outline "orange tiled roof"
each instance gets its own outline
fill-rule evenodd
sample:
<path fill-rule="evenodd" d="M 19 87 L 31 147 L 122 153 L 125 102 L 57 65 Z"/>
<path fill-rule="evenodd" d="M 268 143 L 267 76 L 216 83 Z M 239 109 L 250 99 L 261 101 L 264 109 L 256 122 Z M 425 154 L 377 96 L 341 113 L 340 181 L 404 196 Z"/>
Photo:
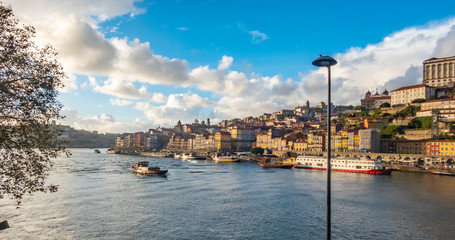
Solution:
<path fill-rule="evenodd" d="M 417 88 L 426 87 L 430 87 L 430 86 L 423 84 L 419 84 L 417 85 L 407 86 L 396 89 L 390 92 L 400 91 L 410 89 Z"/>

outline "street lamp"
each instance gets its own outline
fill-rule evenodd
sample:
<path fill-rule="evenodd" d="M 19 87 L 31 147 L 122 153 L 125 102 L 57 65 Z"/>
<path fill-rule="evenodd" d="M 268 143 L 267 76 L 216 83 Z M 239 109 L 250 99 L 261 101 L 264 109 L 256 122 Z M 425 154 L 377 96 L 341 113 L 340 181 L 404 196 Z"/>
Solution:
<path fill-rule="evenodd" d="M 336 60 L 329 56 L 324 56 L 320 55 L 320 56 L 312 62 L 313 65 L 319 67 L 328 67 L 328 94 L 327 117 L 327 158 L 327 239 L 331 239 L 331 159 L 331 118 L 330 120 L 331 114 L 331 69 L 330 67 L 337 64 Z"/>

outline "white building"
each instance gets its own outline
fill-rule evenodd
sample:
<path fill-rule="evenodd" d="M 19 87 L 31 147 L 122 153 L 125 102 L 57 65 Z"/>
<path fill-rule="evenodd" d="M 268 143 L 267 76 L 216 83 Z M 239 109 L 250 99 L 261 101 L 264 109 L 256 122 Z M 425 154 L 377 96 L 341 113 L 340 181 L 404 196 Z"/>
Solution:
<path fill-rule="evenodd" d="M 396 89 L 391 92 L 391 104 L 392 106 L 400 104 L 406 104 L 410 103 L 414 100 L 419 99 L 423 99 L 427 100 L 431 97 L 429 96 L 435 95 L 435 88 L 428 86 L 424 84 L 419 84 L 417 85 L 407 86 Z"/>
<path fill-rule="evenodd" d="M 455 121 L 455 99 L 437 99 L 435 100 L 430 100 L 422 103 L 421 106 L 421 110 L 416 113 L 417 118 L 418 117 L 427 117 L 432 116 L 432 111 L 437 109 L 438 111 L 439 109 L 439 115 L 447 120 L 451 121 Z"/>
<path fill-rule="evenodd" d="M 424 69 L 423 83 L 429 86 L 442 88 L 445 87 L 453 87 L 455 84 L 455 56 L 450 57 L 442 58 L 432 58 L 424 61 L 423 65 Z"/>

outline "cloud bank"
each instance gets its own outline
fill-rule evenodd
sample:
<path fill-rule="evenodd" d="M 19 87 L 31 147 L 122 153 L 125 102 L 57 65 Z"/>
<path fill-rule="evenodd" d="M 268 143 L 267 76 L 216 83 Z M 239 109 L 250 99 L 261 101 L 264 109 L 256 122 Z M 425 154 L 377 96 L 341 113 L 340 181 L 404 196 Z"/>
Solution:
<path fill-rule="evenodd" d="M 322 68 L 313 70 L 306 74 L 301 73 L 299 79 L 285 79 L 278 73 L 273 76 L 264 76 L 259 73 L 248 74 L 231 69 L 235 59 L 231 56 L 221 56 L 217 67 L 201 66 L 190 69 L 187 60 L 153 54 L 150 43 L 138 39 L 116 38 L 108 38 L 100 31 L 99 24 L 106 20 L 121 16 L 133 17 L 146 11 L 135 7 L 135 0 L 97 1 L 69 1 L 44 0 L 42 1 L 9 1 L 18 17 L 25 23 L 34 25 L 37 30 L 37 41 L 43 43 L 51 43 L 59 53 L 59 58 L 69 75 L 89 75 L 89 83 L 80 84 L 81 88 L 91 88 L 94 92 L 111 96 L 110 104 L 122 107 L 132 107 L 143 112 L 147 122 L 118 123 L 109 114 L 102 114 L 88 118 L 80 118 L 73 113 L 70 123 L 84 129 L 90 129 L 126 131 L 140 127 L 149 128 L 161 124 L 174 124 L 179 120 L 188 122 L 209 117 L 215 121 L 236 117 L 257 116 L 265 112 L 271 112 L 304 104 L 308 99 L 313 106 L 322 101 L 327 102 L 327 70 Z M 365 92 L 377 88 L 381 91 L 385 88 L 390 91 L 402 86 L 421 83 L 422 79 L 422 61 L 432 57 L 455 56 L 455 18 L 420 26 L 410 27 L 389 35 L 380 42 L 361 47 L 353 47 L 333 56 L 339 63 L 332 68 L 332 97 L 334 104 L 347 104 L 358 105 Z M 195 88 L 203 92 L 210 92 L 212 97 L 203 97 L 190 92 L 179 94 L 148 93 L 147 88 L 154 85 L 161 85 L 184 88 Z M 253 44 L 267 40 L 268 36 L 256 30 L 250 32 Z M 77 78 L 71 77 L 62 91 L 77 91 Z M 102 76 L 105 80 L 101 82 L 92 76 Z"/>

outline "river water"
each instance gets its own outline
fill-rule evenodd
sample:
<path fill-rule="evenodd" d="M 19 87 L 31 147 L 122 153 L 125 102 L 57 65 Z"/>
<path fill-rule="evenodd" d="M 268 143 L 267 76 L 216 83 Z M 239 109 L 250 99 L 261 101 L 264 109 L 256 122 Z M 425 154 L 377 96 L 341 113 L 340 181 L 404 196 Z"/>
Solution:
<path fill-rule="evenodd" d="M 90 149 L 73 149 L 71 158 L 62 157 L 56 160 L 49 181 L 60 186 L 57 193 L 38 193 L 24 201 L 20 209 L 15 209 L 15 202 L 7 199 L 0 200 L 0 221 L 7 220 L 12 228 L 0 231 L 0 239 L 324 239 L 326 232 L 326 172 L 314 170 L 278 169 L 262 169 L 259 165 L 251 163 L 218 163 L 211 161 L 184 161 L 175 159 L 107 154 L 103 148 L 101 154 L 96 154 Z M 352 173 L 332 172 L 332 239 L 455 239 L 455 177 L 440 176 L 429 174 L 402 172 L 393 172 L 391 176 L 377 176 Z M 167 176 L 138 176 L 131 172 L 130 165 L 137 160 L 148 160 L 154 165 L 169 169 Z"/>

